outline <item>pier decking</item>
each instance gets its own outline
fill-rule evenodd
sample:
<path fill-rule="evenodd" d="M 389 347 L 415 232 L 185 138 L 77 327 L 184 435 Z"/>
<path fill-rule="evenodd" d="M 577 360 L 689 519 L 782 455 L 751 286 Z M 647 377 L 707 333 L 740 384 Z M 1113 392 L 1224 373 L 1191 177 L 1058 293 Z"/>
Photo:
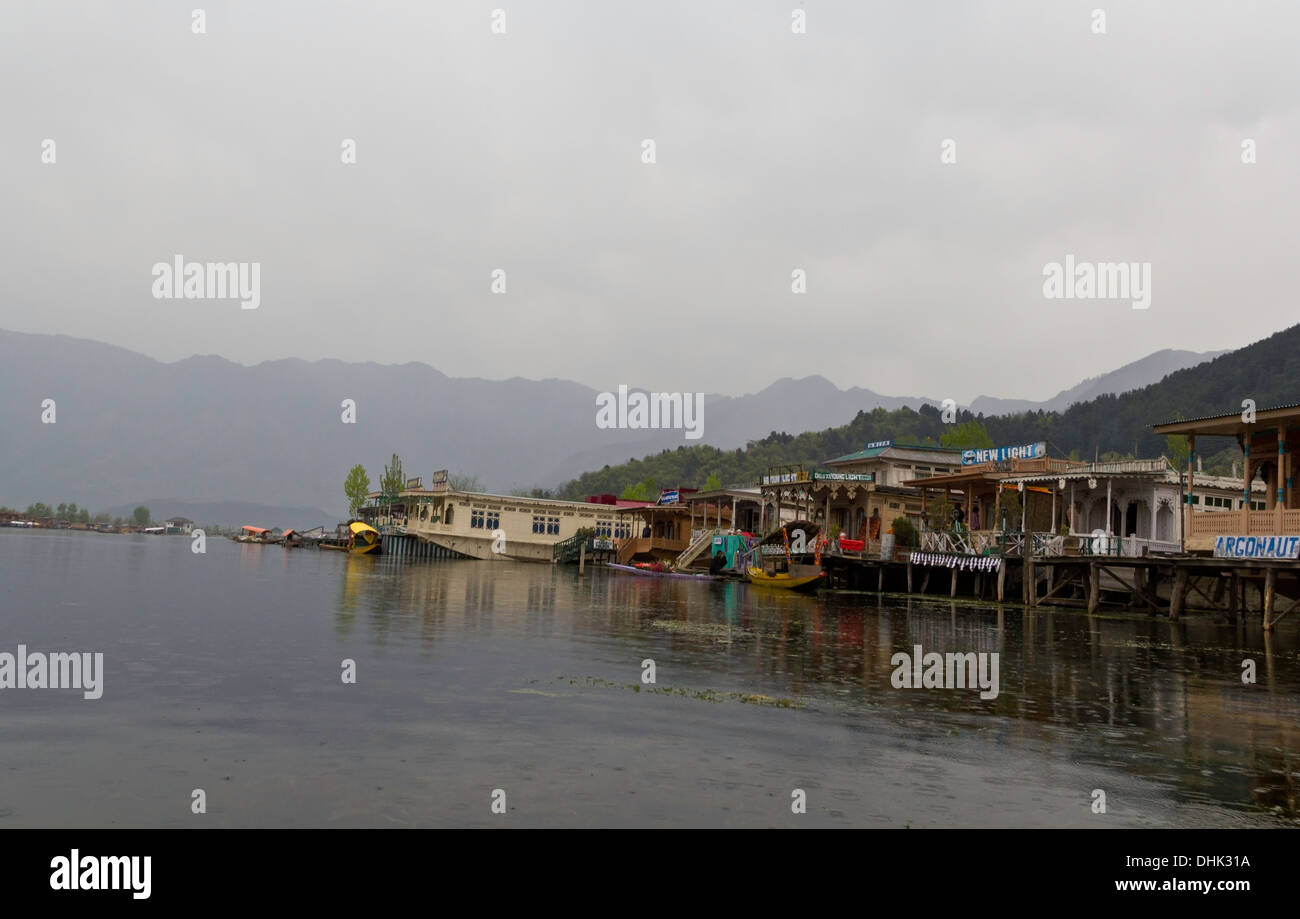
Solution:
<path fill-rule="evenodd" d="M 1140 610 L 1177 620 L 1192 608 L 1224 615 L 1232 622 L 1257 614 L 1264 630 L 1270 632 L 1279 620 L 1300 606 L 1300 568 L 1295 561 L 1283 560 L 1213 558 L 1193 556 L 1165 557 L 1080 556 L 1028 557 L 980 557 L 921 553 L 918 549 L 905 559 L 889 560 L 832 555 L 823 557 L 830 588 L 902 593 L 933 593 L 946 587 L 948 596 L 1021 603 L 1027 606 L 1054 605 L 1076 607 L 1093 614 L 1104 606 Z"/>

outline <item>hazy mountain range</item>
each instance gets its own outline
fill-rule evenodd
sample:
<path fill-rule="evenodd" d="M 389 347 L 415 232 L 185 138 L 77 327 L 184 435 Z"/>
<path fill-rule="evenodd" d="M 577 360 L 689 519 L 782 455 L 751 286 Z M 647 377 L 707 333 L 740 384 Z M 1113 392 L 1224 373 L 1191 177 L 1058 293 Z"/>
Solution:
<path fill-rule="evenodd" d="M 597 390 L 570 381 L 452 378 L 423 363 L 392 365 L 287 359 L 246 366 L 208 355 L 166 364 L 117 346 L 65 337 L 0 331 L 0 505 L 72 501 L 96 511 L 148 503 L 155 516 L 183 515 L 205 523 L 243 523 L 243 513 L 285 511 L 285 520 L 264 520 L 268 524 L 304 526 L 333 522 L 347 510 L 341 483 L 352 464 L 363 463 L 375 486 L 391 453 L 402 456 L 405 475 L 429 477 L 436 468 L 475 475 L 490 490 L 557 485 L 583 472 L 680 445 L 707 444 L 731 450 L 773 431 L 801 432 L 843 425 L 859 411 L 939 402 L 930 398 L 885 396 L 862 388 L 841 390 L 822 377 L 778 380 L 760 392 L 738 397 L 706 396 L 702 439 L 686 441 L 681 430 L 601 430 L 595 424 Z M 1059 406 L 1100 393 L 1128 391 L 1215 355 L 1162 351 L 1039 403 L 978 397 L 971 407 L 986 413 Z M 341 422 L 345 398 L 356 403 L 356 424 Z M 42 403 L 54 399 L 55 424 L 41 423 Z M 216 519 L 213 504 L 245 503 Z M 322 519 L 297 519 L 318 512 Z"/>

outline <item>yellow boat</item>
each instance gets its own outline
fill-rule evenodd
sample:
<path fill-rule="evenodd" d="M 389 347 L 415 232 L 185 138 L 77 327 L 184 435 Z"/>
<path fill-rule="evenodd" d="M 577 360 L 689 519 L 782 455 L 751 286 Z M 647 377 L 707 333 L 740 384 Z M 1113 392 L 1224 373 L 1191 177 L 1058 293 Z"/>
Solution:
<path fill-rule="evenodd" d="M 353 554 L 380 554 L 382 550 L 379 532 L 373 527 L 359 521 L 354 521 L 349 524 L 350 535 L 345 544 L 334 542 L 322 541 L 320 548 L 347 551 Z"/>
<path fill-rule="evenodd" d="M 815 586 L 818 581 L 824 577 L 824 572 L 819 570 L 813 573 L 797 570 L 793 572 L 783 572 L 769 573 L 751 565 L 748 569 L 749 580 L 752 584 L 788 590 L 798 590 Z M 814 566 L 796 565 L 795 569 L 807 569 Z"/>

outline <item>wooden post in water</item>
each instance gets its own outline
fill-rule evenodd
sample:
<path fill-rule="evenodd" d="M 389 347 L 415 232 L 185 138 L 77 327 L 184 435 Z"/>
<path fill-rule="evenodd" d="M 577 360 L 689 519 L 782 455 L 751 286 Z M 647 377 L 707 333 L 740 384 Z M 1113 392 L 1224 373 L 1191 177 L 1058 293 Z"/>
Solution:
<path fill-rule="evenodd" d="M 883 592 L 883 579 L 885 567 L 884 563 L 882 561 L 877 568 L 878 575 L 877 580 L 877 593 Z"/>
<path fill-rule="evenodd" d="M 997 598 L 999 603 L 1004 602 L 1005 592 L 1006 560 L 1004 557 L 1000 562 L 998 570 L 997 587 Z"/>
<path fill-rule="evenodd" d="M 954 565 L 951 575 L 950 592 L 950 597 L 956 597 L 958 575 L 958 568 Z"/>
<path fill-rule="evenodd" d="M 1089 562 L 1089 566 L 1088 601 L 1087 610 L 1089 614 L 1095 613 L 1099 607 L 1100 593 L 1100 565 L 1094 560 Z"/>
<path fill-rule="evenodd" d="M 585 570 L 585 550 L 586 546 L 585 541 L 580 546 L 579 569 L 579 575 L 583 574 Z"/>
<path fill-rule="evenodd" d="M 1265 632 L 1271 631 L 1274 626 L 1271 620 L 1276 591 L 1276 581 L 1277 569 L 1270 566 L 1266 571 L 1263 604 L 1263 628 Z"/>
<path fill-rule="evenodd" d="M 907 586 L 907 591 L 909 595 L 913 592 L 913 565 L 909 554 L 909 557 L 906 568 Z"/>
<path fill-rule="evenodd" d="M 1170 611 L 1169 616 L 1171 620 L 1178 620 L 1182 614 L 1188 581 L 1188 571 L 1184 566 L 1178 566 L 1175 571 L 1175 575 L 1171 593 Z"/>

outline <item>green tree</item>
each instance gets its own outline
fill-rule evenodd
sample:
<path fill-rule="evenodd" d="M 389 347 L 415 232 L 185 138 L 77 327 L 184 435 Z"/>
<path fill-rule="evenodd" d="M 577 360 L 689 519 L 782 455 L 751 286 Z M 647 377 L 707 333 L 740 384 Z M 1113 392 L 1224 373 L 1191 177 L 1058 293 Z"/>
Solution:
<path fill-rule="evenodd" d="M 67 515 L 68 504 L 64 503 L 60 503 L 56 509 L 56 515 L 58 519 L 65 519 Z"/>
<path fill-rule="evenodd" d="M 53 516 L 53 510 L 42 502 L 37 502 L 27 507 L 26 513 L 28 516 L 41 518 Z"/>
<path fill-rule="evenodd" d="M 620 496 L 621 500 L 638 501 L 648 501 L 653 500 L 652 495 L 656 494 L 653 484 L 650 480 L 644 480 L 633 485 L 627 487 Z"/>
<path fill-rule="evenodd" d="M 390 464 L 385 466 L 384 472 L 380 484 L 380 490 L 386 495 L 396 495 L 405 488 L 405 481 L 401 461 L 398 455 L 393 453 Z"/>
<path fill-rule="evenodd" d="M 349 517 L 355 517 L 364 503 L 367 495 L 370 490 L 370 481 L 364 467 L 360 464 L 353 466 L 347 475 L 344 487 L 345 493 L 349 500 Z"/>
<path fill-rule="evenodd" d="M 448 484 L 450 489 L 455 491 L 473 493 L 480 492 L 484 489 L 477 475 L 455 474 L 448 476 Z"/>
<path fill-rule="evenodd" d="M 133 521 L 137 526 L 146 527 L 150 525 L 151 515 L 149 509 L 144 506 L 137 506 L 133 511 Z"/>
<path fill-rule="evenodd" d="M 965 449 L 978 449 L 993 448 L 994 442 L 986 428 L 978 421 L 972 419 L 961 423 L 950 425 L 948 430 L 941 434 L 939 440 L 941 446 L 950 448 Z"/>
<path fill-rule="evenodd" d="M 91 521 L 91 516 L 89 510 L 85 508 L 81 508 L 78 513 L 78 522 L 82 524 L 89 524 Z"/>
<path fill-rule="evenodd" d="M 703 491 L 713 491 L 723 489 L 723 484 L 721 479 L 715 471 L 710 473 L 703 487 Z"/>

